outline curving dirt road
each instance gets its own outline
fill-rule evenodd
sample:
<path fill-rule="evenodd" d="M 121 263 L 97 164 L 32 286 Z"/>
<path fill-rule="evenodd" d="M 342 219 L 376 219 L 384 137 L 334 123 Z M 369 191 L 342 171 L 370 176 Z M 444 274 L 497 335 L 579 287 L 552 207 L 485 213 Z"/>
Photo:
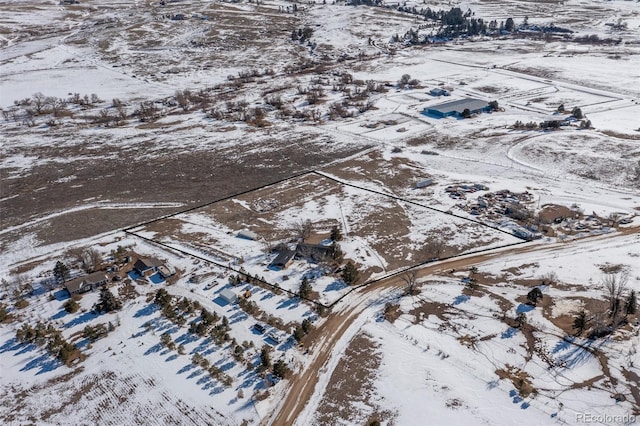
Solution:
<path fill-rule="evenodd" d="M 288 426 L 294 424 L 296 420 L 312 396 L 319 379 L 321 370 L 329 360 L 335 346 L 349 328 L 353 322 L 377 295 L 382 291 L 405 286 L 401 276 L 394 276 L 363 288 L 342 301 L 347 305 L 338 305 L 339 313 L 331 315 L 318 331 L 325 337 L 312 347 L 315 357 L 309 366 L 302 372 L 290 378 L 291 385 L 285 398 L 270 417 L 263 419 L 262 425 Z M 638 233 L 639 227 L 622 228 L 619 232 L 610 235 L 587 237 L 567 243 L 557 243 L 550 245 L 539 243 L 528 244 L 490 252 L 453 259 L 422 267 L 418 270 L 418 276 L 422 277 L 447 270 L 461 270 L 501 256 L 545 250 L 555 251 L 566 248 L 567 244 L 574 246 L 600 238 L 608 240 Z"/>

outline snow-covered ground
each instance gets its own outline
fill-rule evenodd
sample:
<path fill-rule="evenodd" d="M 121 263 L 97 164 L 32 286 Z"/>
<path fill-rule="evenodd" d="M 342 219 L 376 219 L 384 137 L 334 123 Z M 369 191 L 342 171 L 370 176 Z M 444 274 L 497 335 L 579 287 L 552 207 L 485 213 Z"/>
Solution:
<path fill-rule="evenodd" d="M 471 216 L 446 190 L 451 185 L 483 184 L 490 189 L 467 195 L 466 202 L 498 190 L 532 194 L 527 207 L 537 212 L 547 204 L 560 204 L 602 221 L 617 214 L 630 220 L 620 231 L 638 225 L 640 168 L 639 124 L 640 11 L 633 1 L 568 0 L 563 2 L 496 1 L 430 2 L 431 9 L 469 8 L 477 17 L 570 28 L 576 37 L 594 34 L 618 42 L 589 44 L 556 37 L 549 41 L 517 37 L 461 39 L 444 45 L 408 46 L 390 40 L 412 29 L 428 34 L 421 18 L 389 8 L 324 4 L 263 3 L 171 2 L 96 2 L 66 5 L 46 0 L 0 3 L 0 104 L 3 114 L 0 125 L 0 278 L 4 279 L 0 301 L 16 319 L 0 325 L 0 416 L 7 424 L 126 424 L 258 424 L 269 419 L 287 393 L 287 380 L 267 389 L 269 382 L 232 355 L 233 342 L 218 344 L 169 322 L 151 301 L 157 288 L 196 302 L 230 321 L 229 337 L 247 345 L 243 357 L 257 366 L 262 345 L 272 346 L 272 360 L 283 358 L 294 371 L 304 371 L 314 359 L 288 340 L 293 324 L 309 318 L 322 331 L 323 322 L 310 303 L 247 282 L 232 288 L 228 280 L 231 273 L 212 262 L 243 269 L 294 293 L 306 274 L 322 303 L 329 304 L 346 295 L 332 316 L 365 300 L 369 305 L 340 339 L 298 424 L 312 424 L 330 378 L 353 337 L 363 333 L 376 342 L 380 363 L 370 384 L 372 405 L 351 406 L 352 416 L 335 422 L 362 425 L 378 412 L 393 413 L 386 423 L 499 424 L 579 423 L 578 414 L 622 416 L 637 412 L 637 325 L 600 341 L 571 337 L 557 324 L 602 295 L 603 269 L 619 267 L 629 272 L 628 288 L 640 291 L 640 242 L 636 232 L 621 236 L 609 225 L 568 236 L 543 238 L 535 243 L 535 250 L 495 257 L 476 266 L 490 280 L 484 292 L 467 296 L 460 281 L 466 273 L 425 277 L 420 296 L 400 298 L 398 293 L 352 293 L 337 276 L 301 258 L 281 272 L 267 267 L 275 255 L 264 250 L 268 244 L 236 238 L 238 230 L 253 229 L 271 243 L 291 239 L 291 228 L 307 217 L 317 224 L 317 234 L 327 234 L 334 223 L 343 227 L 342 251 L 375 279 L 428 258 L 419 250 L 436 233 L 460 254 L 516 242 L 510 235 L 468 220 L 477 220 L 509 232 L 514 223 Z M 64 291 L 57 289 L 51 301 L 47 289 L 54 264 L 71 248 L 95 247 L 106 256 L 120 245 L 140 255 L 158 257 L 179 271 L 174 284 L 133 283 L 138 295 L 113 314 L 91 314 L 98 293 L 85 294 L 78 313 L 66 313 Z M 293 172 L 320 167 L 315 182 L 296 188 L 281 184 L 277 196 L 246 195 L 134 229 L 134 234 L 161 242 L 165 248 L 119 229 L 227 195 L 224 186 L 261 170 L 280 180 L 282 167 Z M 88 357 L 70 369 L 40 349 L 14 341 L 17 327 L 48 319 Z M 468 97 L 498 102 L 502 110 L 465 119 L 425 116 L 426 107 Z M 513 129 L 514 124 L 546 121 L 561 105 L 580 108 L 593 128 L 579 130 L 580 120 L 555 131 Z M 90 105 L 68 104 L 68 116 L 32 115 L 37 93 L 66 99 L 95 93 L 100 100 Z M 541 287 L 554 306 L 532 309 L 521 303 L 530 283 L 553 271 L 562 285 Z M 363 91 L 367 80 L 384 88 L 364 97 L 374 106 L 363 112 L 351 105 L 352 117 L 331 117 L 330 108 Z M 265 111 L 265 126 L 215 118 L 239 100 Z M 245 295 L 260 309 L 260 320 L 219 297 L 223 288 Z M 210 94 L 209 103 L 182 111 L 174 97 L 181 88 Z M 529 337 L 501 319 L 522 313 L 535 328 L 536 351 L 529 352 Z M 80 336 L 85 326 L 109 322 L 117 325 L 108 337 L 90 344 Z M 9 287 L 28 281 L 35 287 L 27 308 L 17 309 Z M 229 387 L 190 361 L 197 352 L 233 379 Z M 289 170 L 293 146 L 304 156 L 327 152 L 327 165 L 303 162 Z M 155 101 L 163 117 L 143 123 L 135 113 L 144 101 Z M 96 236 L 68 237 L 80 226 L 96 229 L 88 212 L 107 218 Z M 100 124 L 95 118 L 115 113 L 116 98 L 124 103 L 124 124 Z M 392 325 L 380 316 L 386 302 L 398 303 L 402 314 Z M 159 345 L 164 331 L 183 348 L 184 355 Z M 403 90 L 395 85 L 405 73 L 420 81 L 417 88 Z M 310 42 L 292 41 L 292 32 L 307 27 L 314 29 Z M 321 86 L 321 100 L 312 106 L 304 91 Z M 265 102 L 276 93 L 290 110 L 286 113 Z M 515 386 L 520 378 L 538 392 L 523 397 Z M 430 88 L 447 87 L 451 97 L 432 97 Z M 434 185 L 416 190 L 416 182 L 432 176 Z M 369 149 L 348 159 L 329 154 Z M 445 312 L 420 314 L 424 302 Z M 272 322 L 263 335 L 252 325 Z M 275 201 L 277 206 L 270 215 L 261 210 Z M 338 90 L 347 73 L 354 81 Z M 243 82 L 240 73 L 260 74 Z M 341 182 L 326 185 L 326 176 Z M 410 0 L 406 6 L 427 7 Z"/>

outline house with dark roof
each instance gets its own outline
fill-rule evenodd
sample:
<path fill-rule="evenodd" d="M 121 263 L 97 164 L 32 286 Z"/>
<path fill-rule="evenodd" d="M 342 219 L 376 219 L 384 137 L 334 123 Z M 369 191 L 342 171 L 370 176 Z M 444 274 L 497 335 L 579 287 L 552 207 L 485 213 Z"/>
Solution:
<path fill-rule="evenodd" d="M 328 245 L 316 244 L 298 243 L 296 247 L 296 252 L 299 256 L 312 259 L 315 261 L 322 261 L 327 259 L 332 258 L 335 252 L 335 244 Z"/>
<path fill-rule="evenodd" d="M 78 277 L 64 283 L 65 288 L 71 296 L 77 294 L 85 293 L 106 284 L 108 281 L 107 275 L 103 272 L 99 271 L 82 277 Z"/>
<path fill-rule="evenodd" d="M 488 102 L 479 99 L 469 98 L 462 99 L 448 102 L 429 107 L 425 111 L 426 114 L 439 118 L 450 117 L 458 117 L 462 116 L 464 111 L 468 109 L 471 114 L 481 113 L 480 112 L 488 110 L 489 106 Z"/>
<path fill-rule="evenodd" d="M 270 263 L 269 267 L 281 270 L 285 269 L 292 264 L 296 255 L 296 251 L 288 249 L 282 249 L 278 254 L 274 260 Z"/>
<path fill-rule="evenodd" d="M 151 275 L 156 272 L 162 265 L 163 267 L 163 262 L 156 258 L 151 257 L 149 258 L 140 258 L 134 263 L 133 269 L 141 276 L 146 276 Z"/>

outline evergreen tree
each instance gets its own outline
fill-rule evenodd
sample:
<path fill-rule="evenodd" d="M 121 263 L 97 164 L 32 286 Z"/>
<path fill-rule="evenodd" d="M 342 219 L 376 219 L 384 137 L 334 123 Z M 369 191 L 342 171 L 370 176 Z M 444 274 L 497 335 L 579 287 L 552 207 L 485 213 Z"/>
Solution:
<path fill-rule="evenodd" d="M 583 332 L 587 325 L 587 321 L 586 312 L 583 310 L 581 310 L 574 319 L 573 326 L 573 327 L 576 331 L 576 334 L 579 335 Z"/>
<path fill-rule="evenodd" d="M 58 260 L 53 270 L 53 274 L 54 276 L 58 281 L 59 282 L 63 282 L 70 278 L 70 271 L 66 264 Z"/>
<path fill-rule="evenodd" d="M 506 20 L 505 24 L 505 28 L 504 29 L 509 32 L 513 32 L 515 29 L 515 25 L 514 20 L 510 17 Z"/>
<path fill-rule="evenodd" d="M 271 366 L 270 350 L 269 346 L 265 345 L 264 345 L 261 350 L 260 356 L 261 360 L 261 365 L 263 369 L 269 369 Z"/>
<path fill-rule="evenodd" d="M 627 299 L 625 304 L 626 312 L 627 315 L 632 315 L 636 313 L 637 305 L 637 299 L 635 290 L 632 290 L 629 295 Z"/>
<path fill-rule="evenodd" d="M 6 306 L 6 305 L 0 302 L 0 323 L 1 323 L 9 319 L 10 317 L 10 315 Z"/>
<path fill-rule="evenodd" d="M 286 362 L 281 358 L 274 363 L 273 368 L 273 374 L 277 377 L 283 379 L 289 376 L 291 372 L 291 370 L 288 366 Z"/>
<path fill-rule="evenodd" d="M 576 107 L 572 109 L 571 115 L 577 119 L 579 120 L 584 118 L 584 116 L 580 108 L 578 107 Z"/>
<path fill-rule="evenodd" d="M 302 280 L 298 293 L 301 298 L 308 298 L 312 289 L 312 288 L 307 277 L 305 275 Z"/>
<path fill-rule="evenodd" d="M 342 278 L 344 282 L 348 285 L 352 285 L 356 282 L 358 278 L 359 272 L 355 265 L 350 261 L 348 261 L 344 268 L 342 272 Z"/>
<path fill-rule="evenodd" d="M 171 297 L 165 289 L 159 289 L 156 293 L 154 300 L 154 303 L 162 308 L 166 306 L 170 305 L 172 297 Z"/>
<path fill-rule="evenodd" d="M 343 236 L 342 236 L 340 228 L 338 226 L 334 226 L 331 230 L 331 235 L 330 237 L 332 241 L 338 241 L 342 240 Z"/>
<path fill-rule="evenodd" d="M 543 295 L 541 291 L 538 287 L 536 287 L 530 291 L 527 295 L 527 300 L 530 305 L 536 306 L 538 301 L 538 300 L 542 299 Z"/>
<path fill-rule="evenodd" d="M 115 311 L 121 309 L 122 304 L 113 294 L 106 286 L 103 286 L 100 291 L 99 301 L 96 307 L 99 312 L 110 312 Z"/>

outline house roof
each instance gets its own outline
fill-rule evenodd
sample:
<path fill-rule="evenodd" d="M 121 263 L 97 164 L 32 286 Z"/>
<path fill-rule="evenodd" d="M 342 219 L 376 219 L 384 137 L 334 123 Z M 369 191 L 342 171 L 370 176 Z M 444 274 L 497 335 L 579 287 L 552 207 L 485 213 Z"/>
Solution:
<path fill-rule="evenodd" d="M 251 240 L 255 240 L 259 239 L 259 238 L 258 234 L 252 231 L 248 230 L 243 230 L 239 232 L 238 232 L 237 236 L 240 238 L 250 239 Z"/>
<path fill-rule="evenodd" d="M 77 292 L 81 290 L 84 286 L 91 286 L 95 284 L 102 283 L 108 279 L 104 272 L 99 271 L 88 275 L 80 277 L 75 278 L 65 283 L 65 288 L 71 293 Z"/>
<path fill-rule="evenodd" d="M 335 248 L 333 244 L 329 245 L 315 244 L 299 243 L 296 247 L 296 251 L 298 255 L 309 257 L 316 259 L 321 258 L 325 256 L 330 256 L 334 252 Z"/>
<path fill-rule="evenodd" d="M 135 262 L 134 267 L 136 269 L 141 270 L 145 270 L 150 268 L 162 266 L 165 263 L 156 258 L 150 257 L 148 258 L 140 258 Z"/>
<path fill-rule="evenodd" d="M 272 266 L 281 267 L 285 267 L 289 261 L 290 262 L 295 256 L 297 251 L 287 249 L 280 252 L 277 256 L 271 263 Z"/>
<path fill-rule="evenodd" d="M 441 114 L 445 114 L 453 112 L 462 113 L 466 109 L 473 111 L 485 108 L 488 106 L 488 102 L 479 99 L 469 98 L 465 98 L 463 99 L 457 100 L 444 103 L 429 107 L 428 106 L 428 110 L 432 110 L 440 112 Z"/>
<path fill-rule="evenodd" d="M 224 289 L 220 291 L 220 296 L 229 301 L 236 299 L 237 297 L 236 293 L 231 290 L 227 288 Z"/>

